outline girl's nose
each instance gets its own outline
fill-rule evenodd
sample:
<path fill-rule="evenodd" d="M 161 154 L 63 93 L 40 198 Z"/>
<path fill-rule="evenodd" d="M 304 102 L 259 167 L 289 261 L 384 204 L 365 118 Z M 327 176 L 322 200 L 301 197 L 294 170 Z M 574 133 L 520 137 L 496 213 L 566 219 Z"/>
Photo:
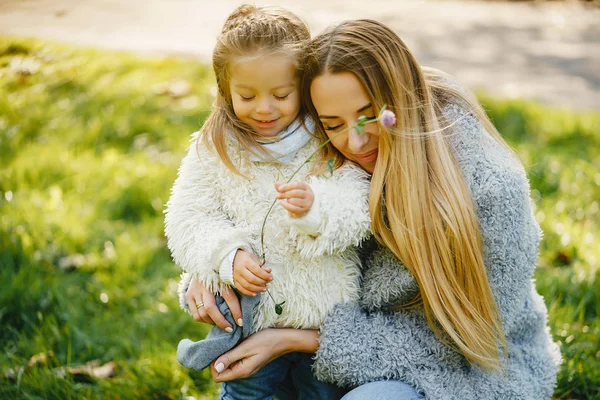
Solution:
<path fill-rule="evenodd" d="M 270 102 L 268 98 L 263 98 L 258 104 L 256 110 L 257 113 L 264 113 L 266 114 L 271 112 L 272 107 L 271 100 Z"/>
<path fill-rule="evenodd" d="M 355 128 L 351 128 L 348 133 L 348 148 L 351 152 L 355 154 L 359 154 L 362 152 L 369 140 L 368 134 L 364 131 L 360 136 Z"/>

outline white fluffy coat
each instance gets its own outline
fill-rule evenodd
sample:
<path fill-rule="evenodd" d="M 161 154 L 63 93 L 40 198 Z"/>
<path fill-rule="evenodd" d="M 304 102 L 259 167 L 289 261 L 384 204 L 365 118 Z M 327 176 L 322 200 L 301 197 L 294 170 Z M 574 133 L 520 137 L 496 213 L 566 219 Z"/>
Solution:
<path fill-rule="evenodd" d="M 282 315 L 276 315 L 274 304 L 269 295 L 263 295 L 254 317 L 255 330 L 272 327 L 318 328 L 335 304 L 358 301 L 360 262 L 354 247 L 369 235 L 370 223 L 368 212 L 369 177 L 359 168 L 349 163 L 334 171 L 333 175 L 307 176 L 311 168 L 310 162 L 292 179 L 309 182 L 319 201 L 320 228 L 313 234 L 307 234 L 291 219 L 280 205 L 276 204 L 267 221 L 264 235 L 265 241 L 266 263 L 272 270 L 273 280 L 268 286 L 270 293 L 277 302 L 285 301 Z M 239 150 L 233 141 L 228 144 L 228 152 L 246 177 L 238 176 L 228 169 L 217 155 L 197 140 L 199 133 L 194 133 L 188 154 L 184 157 L 166 209 L 165 228 L 169 248 L 176 263 L 185 271 L 195 276 L 215 293 L 224 288 L 218 272 L 220 263 L 228 253 L 238 248 L 248 250 L 259 256 L 261 226 L 268 209 L 276 197 L 275 182 L 286 180 L 318 146 L 318 141 L 312 138 L 306 146 L 299 150 L 289 164 L 273 162 L 251 162 L 247 153 Z"/>

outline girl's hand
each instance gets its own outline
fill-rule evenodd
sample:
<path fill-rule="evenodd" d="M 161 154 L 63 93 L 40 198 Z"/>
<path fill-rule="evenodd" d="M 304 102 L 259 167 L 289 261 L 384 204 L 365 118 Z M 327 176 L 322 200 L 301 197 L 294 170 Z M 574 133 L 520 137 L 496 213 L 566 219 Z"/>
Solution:
<path fill-rule="evenodd" d="M 233 349 L 222 355 L 210 366 L 212 377 L 215 382 L 222 382 L 251 376 L 271 361 L 289 352 L 296 351 L 314 353 L 318 347 L 318 331 L 314 330 L 288 329 L 265 329 L 250 336 Z"/>
<path fill-rule="evenodd" d="M 232 327 L 220 312 L 216 304 L 215 298 L 214 294 L 207 290 L 205 286 L 195 278 L 193 278 L 186 292 L 186 301 L 194 319 L 199 322 L 204 322 L 212 325 L 216 325 L 220 328 L 228 332 L 232 332 Z M 239 300 L 233 290 L 226 288 L 222 290 L 221 295 L 229 307 L 234 318 L 241 327 L 242 315 L 241 308 Z"/>
<path fill-rule="evenodd" d="M 267 291 L 266 284 L 272 281 L 271 269 L 268 267 L 262 268 L 259 259 L 252 253 L 242 250 L 238 250 L 234 258 L 233 273 L 233 278 L 235 286 L 242 294 L 255 297 L 256 293 Z"/>
<path fill-rule="evenodd" d="M 275 183 L 275 188 L 279 193 L 277 197 L 282 207 L 288 211 L 291 218 L 300 218 L 307 214 L 310 210 L 314 202 L 314 194 L 310 186 L 303 182 L 298 181 L 286 184 L 282 184 L 279 182 Z"/>

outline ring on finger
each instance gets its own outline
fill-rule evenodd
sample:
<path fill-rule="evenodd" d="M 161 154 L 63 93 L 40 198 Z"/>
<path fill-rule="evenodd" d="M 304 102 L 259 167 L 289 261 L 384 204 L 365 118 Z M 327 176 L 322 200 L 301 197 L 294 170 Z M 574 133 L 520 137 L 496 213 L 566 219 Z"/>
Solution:
<path fill-rule="evenodd" d="M 204 303 L 201 301 L 196 304 L 196 308 L 199 310 L 200 308 L 204 307 Z"/>

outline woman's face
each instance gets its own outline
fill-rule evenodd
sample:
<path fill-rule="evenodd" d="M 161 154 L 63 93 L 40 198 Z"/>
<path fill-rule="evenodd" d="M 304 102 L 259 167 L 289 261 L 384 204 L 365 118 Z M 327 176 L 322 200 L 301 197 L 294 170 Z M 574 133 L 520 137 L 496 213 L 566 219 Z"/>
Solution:
<path fill-rule="evenodd" d="M 349 72 L 331 74 L 327 73 L 314 79 L 310 87 L 311 99 L 326 132 L 329 137 L 333 137 L 346 128 L 355 124 L 360 116 L 371 118 L 376 117 L 376 112 L 364 87 L 354 74 Z M 357 163 L 369 173 L 373 173 L 378 154 L 379 134 L 379 127 L 377 123 L 364 124 L 364 133 L 360 136 L 355 129 L 351 129 L 336 137 L 332 140 L 332 144 L 348 159 Z"/>

